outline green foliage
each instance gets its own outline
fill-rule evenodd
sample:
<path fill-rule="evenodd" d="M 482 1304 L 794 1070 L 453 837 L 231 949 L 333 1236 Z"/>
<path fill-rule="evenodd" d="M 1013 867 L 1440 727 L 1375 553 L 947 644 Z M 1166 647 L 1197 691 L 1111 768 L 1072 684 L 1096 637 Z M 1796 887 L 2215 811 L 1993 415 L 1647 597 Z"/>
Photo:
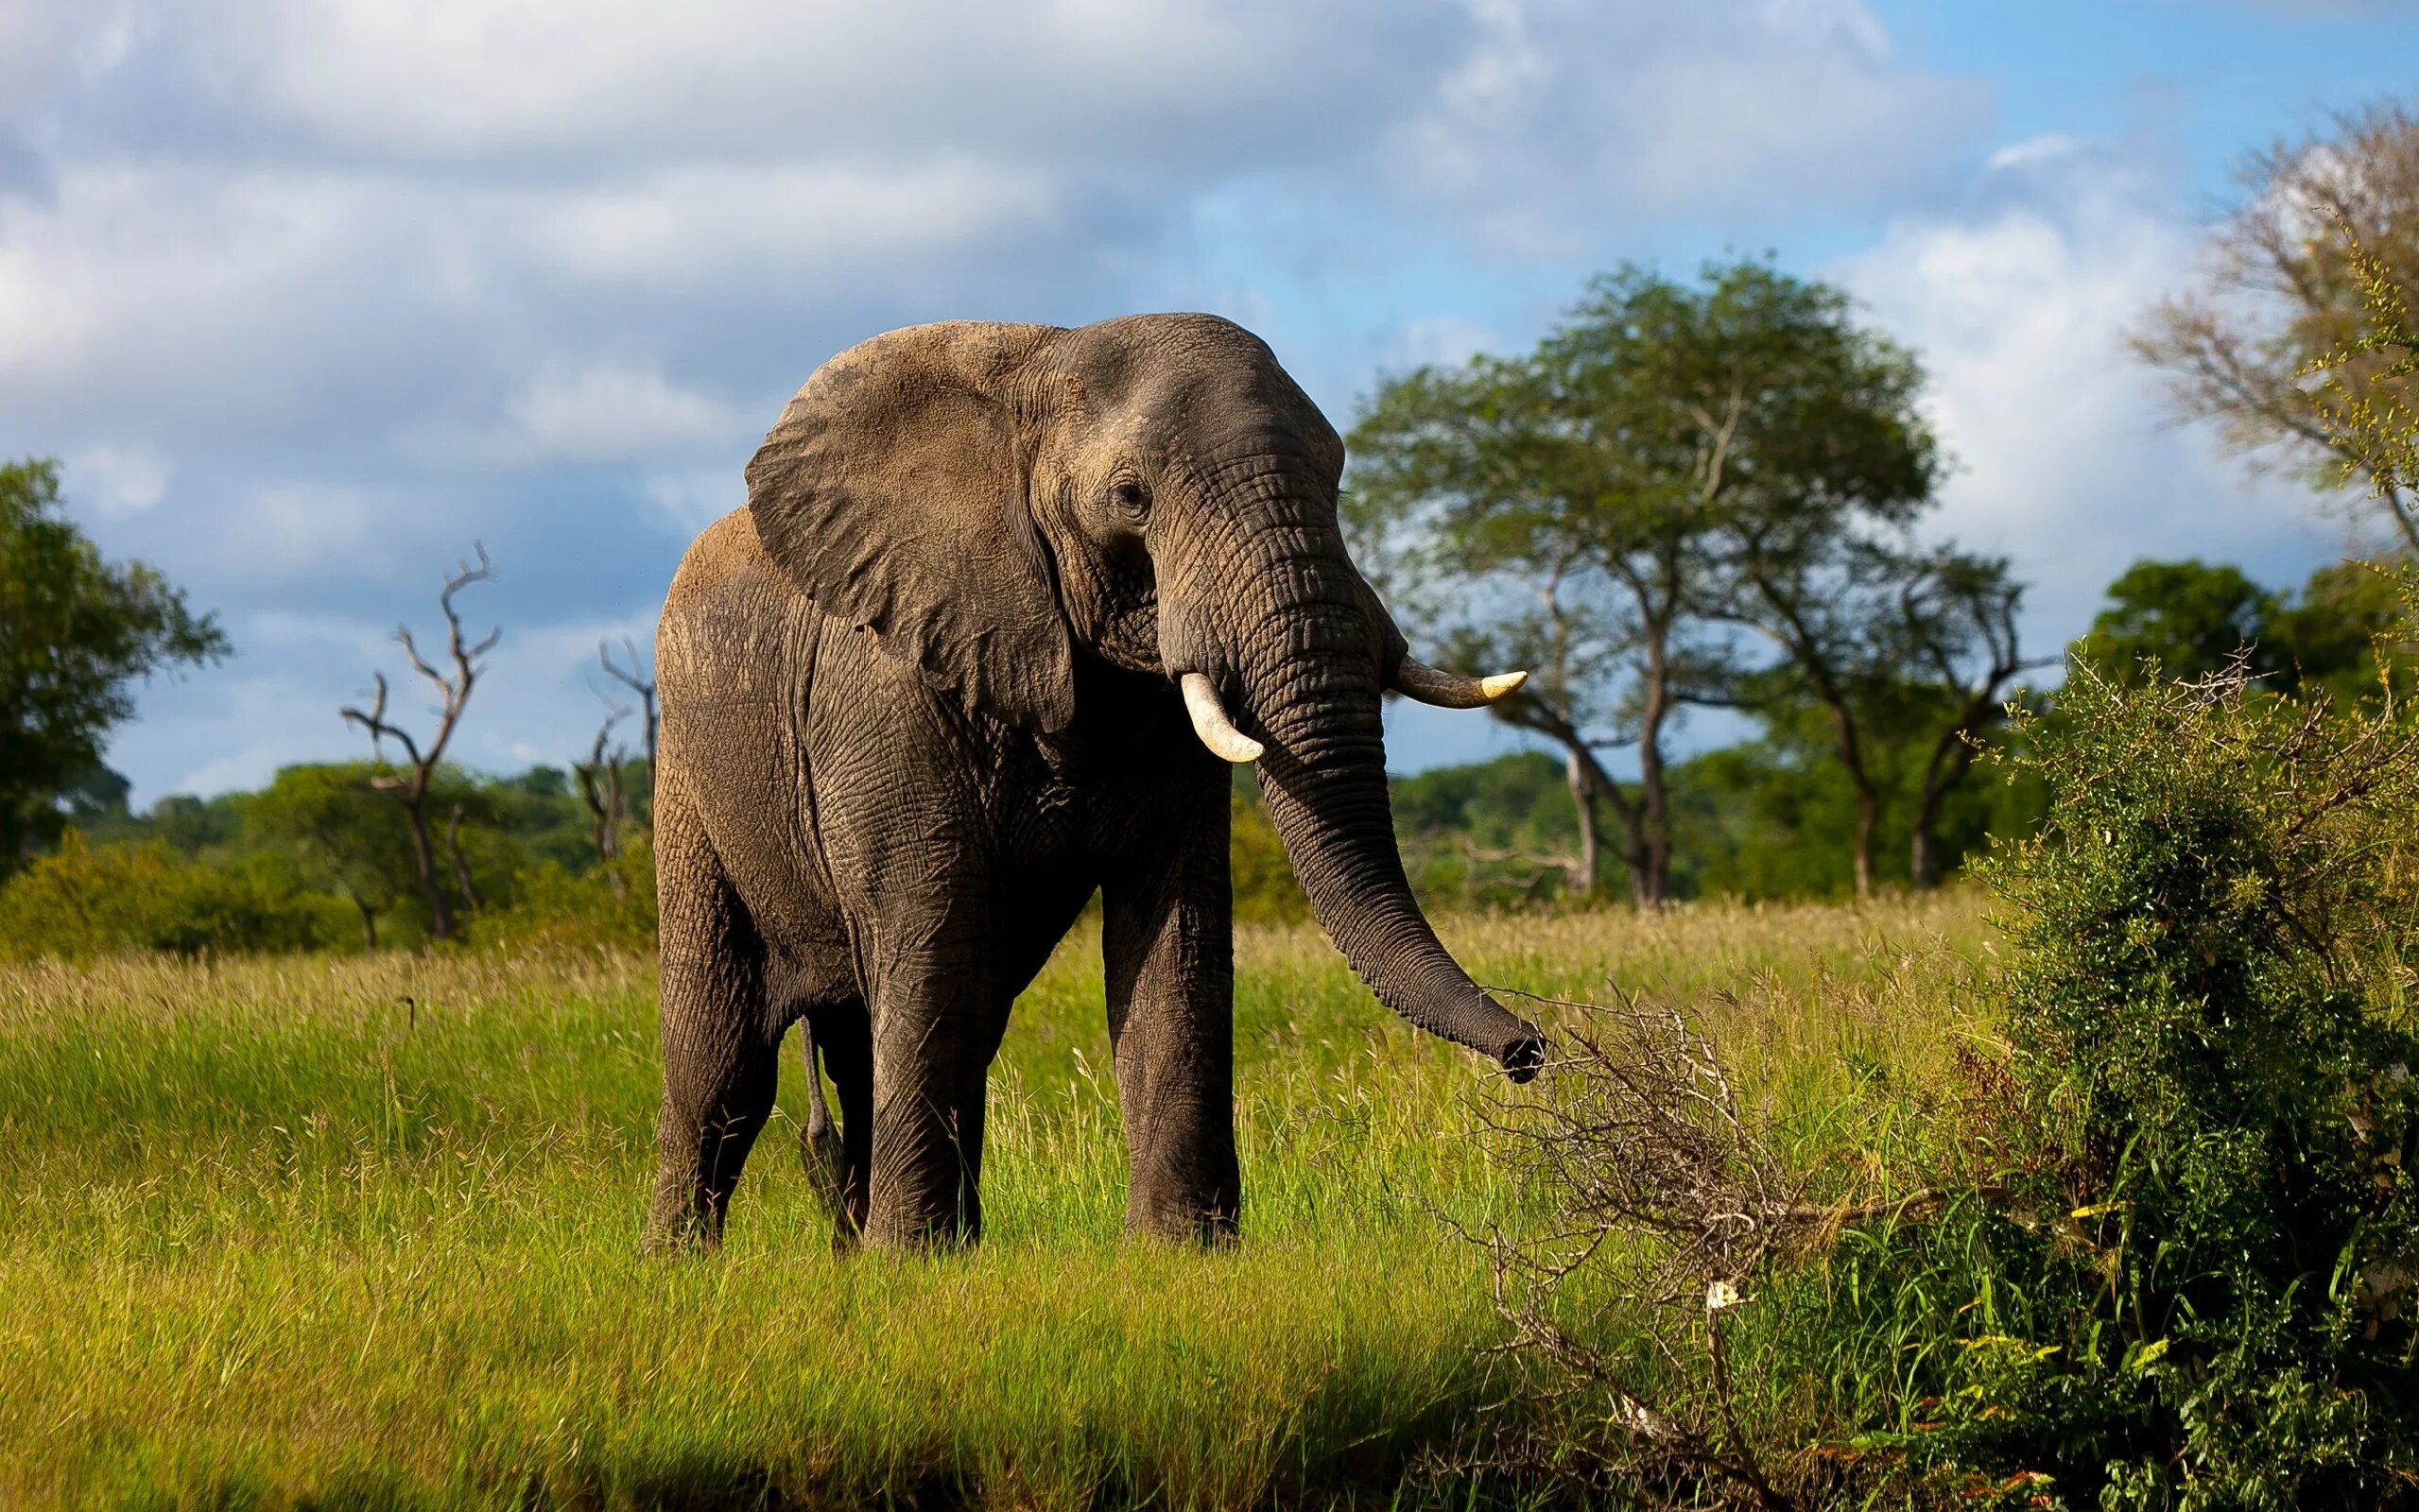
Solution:
<path fill-rule="evenodd" d="M 0 959 L 30 959 L 44 955 L 76 959 L 150 950 L 185 954 L 313 950 L 340 945 L 352 934 L 345 909 L 336 900 L 308 890 L 295 868 L 275 856 L 258 853 L 233 865 L 207 865 L 181 859 L 161 839 L 91 847 L 72 829 L 58 850 L 35 859 L 0 887 Z"/>
<path fill-rule="evenodd" d="M 2355 701 L 2376 688 L 2378 665 L 2371 648 L 2376 637 L 2393 629 L 2402 615 L 2393 581 L 2361 562 L 2341 561 L 2318 568 L 2298 593 L 2264 590 L 2233 565 L 2141 559 L 2119 576 L 2107 589 L 2108 603 L 2071 651 L 2090 661 L 2103 677 L 2139 682 L 2150 661 L 2169 679 L 2197 680 L 2230 667 L 2239 650 L 2249 652 L 2244 666 L 2266 691 L 2324 694 L 2340 705 Z"/>
<path fill-rule="evenodd" d="M 657 939 L 656 872 L 649 838 L 642 833 L 625 838 L 620 851 L 612 861 L 576 869 L 549 857 L 516 877 L 516 894 L 510 905 L 479 921 L 476 937 L 488 944 L 596 949 L 652 949 Z"/>
<path fill-rule="evenodd" d="M 102 735 L 132 712 L 131 683 L 158 670 L 216 660 L 228 652 L 228 642 L 211 616 L 192 614 L 180 592 L 144 562 L 110 563 L 60 511 L 56 465 L 46 460 L 0 464 L 0 877 L 16 868 L 29 849 L 56 837 L 64 821 L 59 799 L 100 761 Z"/>
<path fill-rule="evenodd" d="M 1522 752 L 1481 763 L 1395 778 L 1391 789 L 1394 819 L 1408 874 L 1423 902 L 1431 908 L 1520 908 L 1571 898 L 1578 834 L 1566 776 L 1562 764 L 1540 752 Z"/>
<path fill-rule="evenodd" d="M 2197 558 L 2165 561 L 2138 559 L 2108 586 L 2107 602 L 2076 649 L 2106 672 L 2127 679 L 2140 677 L 2144 661 L 2156 660 L 2168 677 L 2188 680 L 2208 677 L 2229 666 L 2240 647 L 2261 644 L 2279 607 L 2277 596 L 2255 584 L 2238 566 L 2208 564 Z M 2254 670 L 2273 671 L 2272 653 L 2264 650 Z"/>
<path fill-rule="evenodd" d="M 413 883 L 414 865 L 408 833 L 391 799 L 370 785 L 382 769 L 372 763 L 292 765 L 280 770 L 269 786 L 242 802 L 242 818 L 249 834 L 292 857 L 312 883 L 346 900 L 359 917 L 365 948 L 378 948 L 380 918 L 404 913 L 418 935 L 426 925 Z"/>
<path fill-rule="evenodd" d="M 2079 660 L 2052 720 L 2028 720 L 2029 755 L 2053 797 L 2046 828 L 1987 868 L 2012 910 L 2001 997 L 2012 1054 L 2004 1091 L 1978 1130 L 1999 1160 L 2001 1191 L 1944 1222 L 1851 1254 L 1830 1276 L 1844 1328 L 1872 1328 L 1892 1298 L 1927 1297 L 1932 1325 L 1908 1345 L 1904 1407 L 1938 1398 L 1927 1432 L 1902 1420 L 1879 1441 L 2035 1493 L 2113 1507 L 2272 1507 L 2409 1504 L 2419 1484 L 2418 1192 L 2408 1167 L 2419 1129 L 2419 687 L 2407 662 L 2366 704 L 2350 709 L 2252 693 L 2240 672 L 2194 682 L 2108 679 Z M 2410 623 L 2419 624 L 2419 575 L 2405 574 L 2399 591 Z"/>
<path fill-rule="evenodd" d="M 1310 917 L 1308 901 L 1260 801 L 1256 782 L 1238 766 L 1231 793 L 1230 871 L 1234 919 L 1245 922 L 1301 922 Z"/>

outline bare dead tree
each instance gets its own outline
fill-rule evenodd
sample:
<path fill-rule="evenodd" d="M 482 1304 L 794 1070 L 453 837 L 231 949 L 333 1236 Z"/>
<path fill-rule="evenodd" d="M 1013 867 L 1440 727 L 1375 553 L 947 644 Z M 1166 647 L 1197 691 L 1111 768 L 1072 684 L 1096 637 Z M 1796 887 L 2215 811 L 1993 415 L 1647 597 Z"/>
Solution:
<path fill-rule="evenodd" d="M 625 636 L 622 644 L 627 665 L 616 665 L 608 644 L 599 642 L 598 658 L 605 673 L 637 696 L 642 720 L 648 784 L 645 803 L 633 806 L 633 817 L 644 827 L 651 830 L 653 798 L 656 781 L 660 720 L 656 680 L 652 669 L 644 662 L 634 642 Z"/>
<path fill-rule="evenodd" d="M 2360 284 L 2347 264 L 2351 240 L 2367 249 L 2387 281 L 2409 298 L 2419 288 L 2419 109 L 2389 100 L 2334 114 L 2321 130 L 2297 140 L 2279 139 L 2242 161 L 2235 175 L 2243 198 L 2236 210 L 2214 229 L 2199 287 L 2160 304 L 2131 341 L 2137 355 L 2164 372 L 2174 412 L 2180 419 L 2215 421 L 2227 446 L 2251 459 L 2305 464 L 2324 486 L 2361 480 L 2372 485 L 2365 501 L 2338 496 L 2347 510 L 2368 509 L 2403 551 L 2419 556 L 2419 502 L 2400 476 L 2361 464 L 2341 477 L 2329 440 L 2360 400 L 2409 403 L 2412 381 L 2384 352 L 2339 364 L 2324 390 L 2305 381 L 2312 364 L 2351 347 L 2363 322 Z"/>
<path fill-rule="evenodd" d="M 477 567 L 462 562 L 447 576 L 440 594 L 440 607 L 447 625 L 446 669 L 440 669 L 422 655 L 408 626 L 399 626 L 394 636 L 413 669 L 430 683 L 439 696 L 436 728 L 424 745 L 388 718 L 389 687 L 383 672 L 374 673 L 374 693 L 370 708 L 342 707 L 340 716 L 369 732 L 376 757 L 384 763 L 384 742 L 392 739 L 403 750 L 409 769 L 383 774 L 372 780 L 372 786 L 395 799 L 406 817 L 418 875 L 434 938 L 450 940 L 456 933 L 456 919 L 441 881 L 437 848 L 431 829 L 431 797 L 441 762 L 483 668 L 480 662 L 500 640 L 500 627 L 474 644 L 467 641 L 454 598 L 463 588 L 493 577 L 492 564 L 482 543 L 476 546 Z M 462 810 L 458 803 L 446 835 L 464 905 L 476 906 L 458 837 Z"/>
<path fill-rule="evenodd" d="M 620 853 L 620 833 L 628 814 L 622 776 L 625 754 L 619 747 L 608 747 L 613 729 L 630 712 L 615 708 L 596 731 L 587 761 L 574 763 L 574 773 L 592 820 L 592 840 L 616 899 L 626 895 L 627 884 L 615 863 Z"/>

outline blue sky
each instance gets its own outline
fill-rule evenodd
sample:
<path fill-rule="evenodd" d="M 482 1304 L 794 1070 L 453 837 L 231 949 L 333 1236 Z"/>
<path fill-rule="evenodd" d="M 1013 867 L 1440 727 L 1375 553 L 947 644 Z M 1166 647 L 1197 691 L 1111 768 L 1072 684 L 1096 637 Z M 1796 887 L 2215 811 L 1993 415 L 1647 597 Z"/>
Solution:
<path fill-rule="evenodd" d="M 387 638 L 400 619 L 427 630 L 440 572 L 483 540 L 500 574 L 464 602 L 506 633 L 457 749 L 490 768 L 569 760 L 603 713 L 592 659 L 599 637 L 645 636 L 685 540 L 740 499 L 739 468 L 784 400 L 824 355 L 886 327 L 950 316 L 1078 321 L 1145 308 L 1212 308 L 1259 330 L 1340 425 L 1381 372 L 1531 342 L 1594 269 L 1770 250 L 1789 270 L 1839 280 L 1932 369 L 1931 410 L 1960 461 L 1932 529 L 2013 557 L 2034 585 L 2028 636 L 2048 650 L 2086 621 L 2104 583 L 2135 556 L 2203 554 L 2287 582 L 2356 541 L 2291 480 L 2254 477 L 2196 431 L 2171 428 L 2120 338 L 2151 301 L 2189 281 L 2198 238 L 2242 151 L 2410 82 L 2419 5 L 2201 0 L 1699 0 L 1687 6 L 1566 0 L 1018 0 L 972 8 L 922 0 L 855 6 L 721 0 L 651 9 L 606 0 L 0 0 L 0 454 L 61 456 L 76 515 L 112 551 L 153 560 L 222 615 L 240 654 L 224 667 L 150 687 L 111 754 L 148 799 L 258 782 L 283 762 L 358 754 L 335 709 L 400 660 Z M 1392 730 L 1394 764 L 1410 768 L 1509 748 L 1484 717 L 1412 711 Z"/>

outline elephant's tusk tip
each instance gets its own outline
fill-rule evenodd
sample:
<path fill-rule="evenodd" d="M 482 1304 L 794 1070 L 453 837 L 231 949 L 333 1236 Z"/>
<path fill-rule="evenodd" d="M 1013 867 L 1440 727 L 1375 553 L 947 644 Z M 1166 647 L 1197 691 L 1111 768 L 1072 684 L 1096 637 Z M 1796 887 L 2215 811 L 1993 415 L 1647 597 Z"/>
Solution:
<path fill-rule="evenodd" d="M 1481 708 L 1497 701 L 1523 686 L 1529 675 L 1525 670 L 1477 678 L 1438 670 L 1407 656 L 1400 660 L 1393 679 L 1394 690 L 1416 701 L 1437 707 L 1459 709 Z"/>

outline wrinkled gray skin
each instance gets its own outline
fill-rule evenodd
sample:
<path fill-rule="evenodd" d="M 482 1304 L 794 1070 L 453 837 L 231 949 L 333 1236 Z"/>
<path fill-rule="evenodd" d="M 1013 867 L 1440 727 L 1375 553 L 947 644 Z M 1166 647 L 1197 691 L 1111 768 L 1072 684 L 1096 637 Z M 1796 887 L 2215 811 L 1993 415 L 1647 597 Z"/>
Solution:
<path fill-rule="evenodd" d="M 1195 737 L 1176 684 L 1190 670 L 1212 678 L 1236 725 L 1267 745 L 1260 774 L 1270 816 L 1323 926 L 1378 998 L 1412 1022 L 1531 1075 L 1544 1052 L 1537 1031 L 1484 996 L 1446 954 L 1412 899 L 1392 840 L 1379 703 L 1404 642 L 1348 558 L 1336 523 L 1340 439 L 1256 337 L 1215 317 L 1164 314 L 1073 329 L 958 321 L 893 332 L 838 355 L 808 379 L 748 469 L 750 503 L 700 536 L 672 583 L 658 641 L 664 726 L 657 802 L 665 1091 L 649 1245 L 717 1241 L 740 1167 L 773 1106 L 779 1040 L 800 1019 L 838 1095 L 838 1138 L 817 1095 L 804 1143 L 846 1235 L 890 1246 L 976 1238 L 986 1075 L 1011 1005 L 1097 887 L 1102 895 L 1107 1010 L 1131 1162 L 1128 1230 L 1193 1240 L 1233 1233 L 1241 1201 L 1233 1127 L 1228 768 Z"/>

